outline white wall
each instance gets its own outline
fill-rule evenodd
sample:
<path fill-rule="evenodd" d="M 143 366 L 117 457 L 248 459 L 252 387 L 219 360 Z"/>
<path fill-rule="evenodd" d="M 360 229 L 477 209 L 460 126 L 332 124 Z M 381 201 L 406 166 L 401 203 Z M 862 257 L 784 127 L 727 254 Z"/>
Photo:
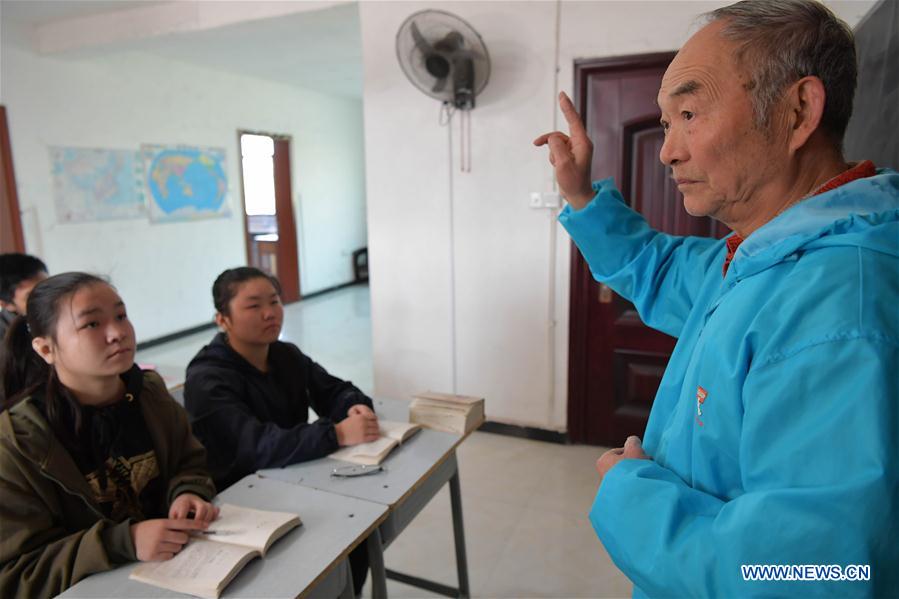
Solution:
<path fill-rule="evenodd" d="M 376 394 L 399 397 L 427 388 L 486 397 L 489 419 L 562 430 L 566 427 L 570 240 L 548 211 L 528 208 L 528 192 L 552 190 L 553 181 L 545 150 L 532 147 L 533 138 L 565 120 L 556 114 L 554 77 L 557 15 L 556 2 L 364 2 L 360 4 L 364 66 L 364 108 L 375 381 Z M 452 160 L 456 169 L 450 174 L 447 130 L 437 124 L 438 102 L 418 92 L 404 76 L 395 58 L 394 34 L 408 14 L 427 8 L 446 10 L 464 18 L 484 37 L 493 63 L 492 77 L 471 115 L 473 172 L 458 173 L 458 127 L 454 127 Z M 559 89 L 572 93 L 574 59 L 676 50 L 687 39 L 696 16 L 725 2 L 562 2 L 560 8 Z M 830 4 L 852 25 L 874 2 L 843 2 Z M 451 224 L 455 232 L 455 245 L 450 245 Z"/>
<path fill-rule="evenodd" d="M 87 58 L 43 57 L 31 52 L 21 30 L 4 21 L 0 77 L 2 100 L 7 109 L 27 250 L 43 257 L 53 272 L 78 269 L 108 274 L 124 296 L 140 340 L 147 340 L 210 321 L 213 312 L 210 289 L 215 276 L 225 268 L 246 263 L 237 136 L 239 128 L 291 135 L 294 207 L 299 239 L 301 291 L 309 293 L 352 280 L 350 252 L 367 244 L 361 102 L 357 99 L 339 97 L 177 62 L 146 53 L 119 52 Z M 226 148 L 231 217 L 155 226 L 144 220 L 59 225 L 56 221 L 48 146 L 138 149 L 141 143 L 178 144 Z"/>

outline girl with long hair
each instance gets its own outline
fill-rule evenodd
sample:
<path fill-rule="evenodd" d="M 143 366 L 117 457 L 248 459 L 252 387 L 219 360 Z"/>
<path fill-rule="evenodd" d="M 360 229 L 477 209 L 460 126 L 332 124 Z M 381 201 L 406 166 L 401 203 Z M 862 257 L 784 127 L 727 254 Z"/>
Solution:
<path fill-rule="evenodd" d="M 27 315 L 14 320 L 7 335 L 3 368 L 3 402 L 0 421 L 0 597 L 48 597 L 60 593 L 83 578 L 130 561 L 167 560 L 180 551 L 193 531 L 203 531 L 219 512 L 210 502 L 216 491 L 206 469 L 204 447 L 192 436 L 185 411 L 171 398 L 157 373 L 141 371 L 134 363 L 135 335 L 122 300 L 110 283 L 90 274 L 71 272 L 50 277 L 34 287 L 28 300 Z"/>

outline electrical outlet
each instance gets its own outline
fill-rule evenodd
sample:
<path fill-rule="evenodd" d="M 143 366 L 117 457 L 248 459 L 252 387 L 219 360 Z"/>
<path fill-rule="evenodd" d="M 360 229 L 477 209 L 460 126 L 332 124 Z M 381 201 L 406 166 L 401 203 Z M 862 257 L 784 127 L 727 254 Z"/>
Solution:
<path fill-rule="evenodd" d="M 538 209 L 543 207 L 543 203 L 542 194 L 539 192 L 531 192 L 530 197 L 529 206 L 532 208 Z"/>
<path fill-rule="evenodd" d="M 560 206 L 560 194 L 556 192 L 544 192 L 542 195 L 542 205 L 547 208 L 556 208 Z"/>

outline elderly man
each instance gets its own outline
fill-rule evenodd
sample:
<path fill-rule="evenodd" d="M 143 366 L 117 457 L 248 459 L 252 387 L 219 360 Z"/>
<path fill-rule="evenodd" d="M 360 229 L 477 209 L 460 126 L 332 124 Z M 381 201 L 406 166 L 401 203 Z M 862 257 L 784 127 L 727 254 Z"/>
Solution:
<path fill-rule="evenodd" d="M 679 338 L 654 403 L 642 444 L 636 436 L 597 460 L 601 483 L 589 518 L 612 559 L 635 584 L 635 595 L 676 596 L 818 595 L 899 595 L 899 257 L 899 174 L 867 163 L 846 163 L 840 148 L 850 115 L 857 74 L 852 32 L 825 7 L 810 0 L 763 0 L 743 2 L 711 12 L 708 23 L 686 43 L 668 68 L 657 97 L 666 138 L 659 157 L 670 168 L 690 214 L 713 216 L 735 231 L 725 240 L 670 236 L 650 229 L 640 215 L 629 209 L 611 180 L 589 183 L 592 146 L 567 95 L 559 99 L 571 132 L 543 134 L 534 144 L 548 144 L 558 183 L 569 204 L 559 217 L 585 257 L 594 276 L 634 303 L 646 324 Z M 798 566 L 764 570 L 757 565 Z"/>

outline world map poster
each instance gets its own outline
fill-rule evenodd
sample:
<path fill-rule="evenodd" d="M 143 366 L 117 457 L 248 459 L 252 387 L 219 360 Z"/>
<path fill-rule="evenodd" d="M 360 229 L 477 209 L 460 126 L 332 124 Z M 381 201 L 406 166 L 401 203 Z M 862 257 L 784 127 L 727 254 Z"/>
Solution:
<path fill-rule="evenodd" d="M 50 147 L 54 199 L 58 221 L 62 224 L 108 220 L 142 218 L 146 217 L 140 162 L 135 152 L 126 150 L 61 147 Z"/>
<path fill-rule="evenodd" d="M 220 148 L 151 145 L 143 144 L 140 152 L 143 165 L 143 178 L 151 222 L 169 222 L 230 216 L 227 199 L 228 189 L 225 165 L 225 150 Z"/>

